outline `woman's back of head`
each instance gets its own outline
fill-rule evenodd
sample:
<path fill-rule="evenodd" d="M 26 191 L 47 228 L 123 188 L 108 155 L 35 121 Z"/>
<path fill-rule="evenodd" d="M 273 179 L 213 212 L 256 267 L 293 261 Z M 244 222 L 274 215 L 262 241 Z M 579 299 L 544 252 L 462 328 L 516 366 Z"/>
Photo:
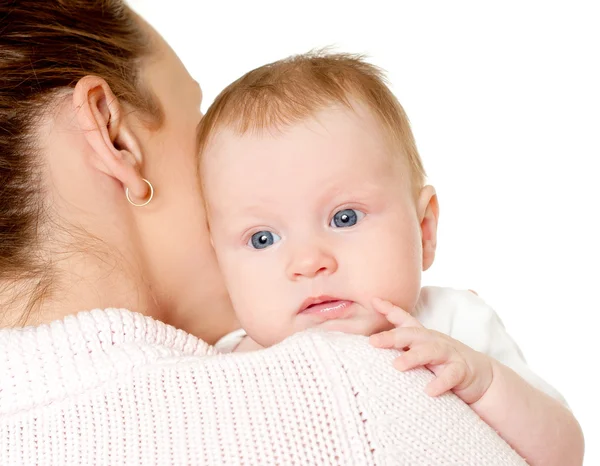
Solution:
<path fill-rule="evenodd" d="M 196 128 L 200 120 L 201 89 L 166 42 L 121 0 L 0 0 L 0 326 L 20 326 L 53 321 L 82 310 L 106 307 L 128 308 L 165 321 L 209 341 L 215 341 L 237 325 L 209 240 L 197 170 Z M 150 205 L 148 192 L 156 193 Z"/>
<path fill-rule="evenodd" d="M 29 309 L 42 297 L 52 282 L 53 269 L 47 257 L 39 250 L 49 207 L 45 201 L 44 182 L 41 173 L 43 162 L 36 154 L 36 125 L 44 115 L 52 111 L 52 105 L 58 95 L 73 87 L 85 75 L 100 75 L 108 84 L 117 98 L 141 110 L 152 110 L 153 99 L 138 86 L 137 72 L 140 59 L 150 53 L 148 39 L 134 13 L 120 0 L 5 0 L 0 3 L 0 287 L 23 288 L 23 293 L 28 295 Z"/>

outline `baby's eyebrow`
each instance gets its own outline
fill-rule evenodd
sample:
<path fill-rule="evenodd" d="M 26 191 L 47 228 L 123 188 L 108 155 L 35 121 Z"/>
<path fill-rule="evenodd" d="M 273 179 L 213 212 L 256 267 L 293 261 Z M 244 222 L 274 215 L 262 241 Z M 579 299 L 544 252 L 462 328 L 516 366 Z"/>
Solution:
<path fill-rule="evenodd" d="M 253 202 L 255 203 L 245 205 L 239 209 L 240 211 L 239 215 L 243 218 L 244 217 L 249 217 L 262 218 L 266 216 L 271 214 L 271 210 L 269 208 L 269 201 L 261 203 L 259 199 L 258 202 Z"/>
<path fill-rule="evenodd" d="M 224 210 L 222 208 L 219 212 L 220 216 L 227 219 L 229 224 L 250 223 L 265 221 L 265 217 L 269 217 L 270 212 L 263 207 L 253 204 L 254 205 L 232 206 Z"/>

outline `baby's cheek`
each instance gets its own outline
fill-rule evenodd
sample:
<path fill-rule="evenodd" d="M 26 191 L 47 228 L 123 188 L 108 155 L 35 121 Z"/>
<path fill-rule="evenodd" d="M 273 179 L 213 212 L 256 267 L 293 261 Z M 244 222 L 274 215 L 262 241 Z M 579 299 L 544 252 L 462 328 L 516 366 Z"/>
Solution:
<path fill-rule="evenodd" d="M 389 295 L 388 300 L 411 313 L 417 302 L 421 286 L 421 274 L 420 263 L 409 259 L 404 262 L 396 263 L 389 272 L 389 276 L 394 278 L 386 281 L 386 290 Z M 386 299 L 385 295 L 380 298 Z"/>
<path fill-rule="evenodd" d="M 281 301 L 281 291 L 267 280 L 262 280 L 255 274 L 236 280 L 236 286 L 231 288 L 231 300 L 241 325 L 254 341 L 265 347 L 271 346 L 285 338 L 286 324 L 289 320 L 289 315 L 285 316 L 286 306 Z"/>
<path fill-rule="evenodd" d="M 263 347 L 269 347 L 281 341 L 291 334 L 289 320 L 282 312 L 276 312 L 273 307 L 267 312 L 264 311 L 269 308 L 254 309 L 254 312 L 247 312 L 243 319 L 240 314 L 239 318 L 242 326 L 251 338 Z"/>
<path fill-rule="evenodd" d="M 421 264 L 418 252 L 413 245 L 400 242 L 396 236 L 387 238 L 384 236 L 378 245 L 370 250 L 368 254 L 361 254 L 360 267 L 355 267 L 356 274 L 361 274 L 353 280 L 356 284 L 356 289 L 362 290 L 370 296 L 366 298 L 377 297 L 390 301 L 408 310 L 413 307 L 417 300 L 420 291 L 421 275 Z"/>
<path fill-rule="evenodd" d="M 261 310 L 264 310 L 270 297 L 264 288 L 264 283 L 254 277 L 239 275 L 233 280 L 226 280 L 229 284 L 228 288 L 234 309 L 240 320 L 251 321 L 261 318 Z"/>

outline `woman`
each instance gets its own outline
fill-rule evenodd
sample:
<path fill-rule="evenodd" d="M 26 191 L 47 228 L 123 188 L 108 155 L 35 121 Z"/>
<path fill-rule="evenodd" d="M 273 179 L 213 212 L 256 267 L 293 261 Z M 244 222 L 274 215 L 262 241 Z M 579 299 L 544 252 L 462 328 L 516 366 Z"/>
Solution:
<path fill-rule="evenodd" d="M 56 1 L 14 0 L 0 4 L 0 314 L 0 464 L 432 464 L 522 464 L 522 460 L 478 418 L 452 395 L 431 400 L 422 391 L 430 375 L 423 370 L 400 374 L 389 364 L 393 354 L 379 352 L 355 337 L 311 334 L 295 337 L 269 350 L 241 355 L 215 355 L 209 344 L 237 326 L 209 244 L 196 169 L 195 129 L 200 119 L 201 90 L 163 40 L 119 0 L 68 0 Z"/>

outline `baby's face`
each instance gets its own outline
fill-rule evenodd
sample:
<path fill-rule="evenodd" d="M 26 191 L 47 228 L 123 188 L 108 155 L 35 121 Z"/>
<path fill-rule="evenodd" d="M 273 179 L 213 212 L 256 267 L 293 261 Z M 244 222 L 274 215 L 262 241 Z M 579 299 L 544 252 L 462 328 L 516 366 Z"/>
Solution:
<path fill-rule="evenodd" d="M 228 130 L 221 131 L 206 150 L 203 163 L 203 173 L 213 243 L 235 309 L 242 326 L 255 341 L 264 346 L 269 346 L 296 332 L 312 327 L 358 334 L 369 335 L 390 327 L 386 320 L 372 309 L 371 302 L 375 296 L 389 301 L 411 311 L 419 297 L 422 251 L 419 203 L 412 194 L 409 170 L 402 154 L 394 155 L 374 117 L 368 111 L 331 108 L 319 113 L 316 117 L 284 129 L 239 136 Z"/>

